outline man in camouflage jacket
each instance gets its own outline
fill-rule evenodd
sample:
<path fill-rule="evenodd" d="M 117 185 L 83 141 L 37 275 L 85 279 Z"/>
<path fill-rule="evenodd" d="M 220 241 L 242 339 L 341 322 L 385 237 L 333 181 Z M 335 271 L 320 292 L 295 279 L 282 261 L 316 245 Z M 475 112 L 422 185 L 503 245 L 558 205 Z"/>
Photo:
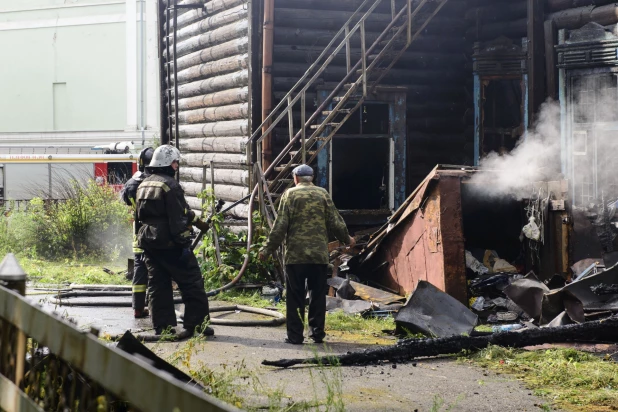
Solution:
<path fill-rule="evenodd" d="M 356 242 L 350 237 L 344 222 L 327 191 L 312 184 L 313 176 L 313 169 L 305 164 L 293 169 L 294 180 L 296 187 L 290 189 L 283 194 L 274 226 L 264 246 L 260 251 L 260 258 L 264 259 L 271 254 L 285 241 L 285 251 L 284 260 L 286 276 L 287 343 L 300 344 L 304 341 L 303 325 L 305 311 L 306 281 L 309 291 L 309 309 L 308 314 L 309 336 L 315 343 L 321 343 L 325 336 L 324 326 L 325 322 L 327 283 L 327 273 L 329 261 L 328 245 L 330 234 L 343 243 L 353 246 Z"/>

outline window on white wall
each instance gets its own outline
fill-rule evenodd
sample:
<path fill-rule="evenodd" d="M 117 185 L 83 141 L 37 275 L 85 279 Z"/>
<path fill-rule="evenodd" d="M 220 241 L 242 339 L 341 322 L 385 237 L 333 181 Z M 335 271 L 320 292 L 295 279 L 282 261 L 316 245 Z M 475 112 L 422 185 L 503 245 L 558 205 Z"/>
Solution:
<path fill-rule="evenodd" d="M 70 118 L 69 111 L 67 87 L 66 83 L 53 83 L 53 126 L 54 130 L 70 130 Z"/>

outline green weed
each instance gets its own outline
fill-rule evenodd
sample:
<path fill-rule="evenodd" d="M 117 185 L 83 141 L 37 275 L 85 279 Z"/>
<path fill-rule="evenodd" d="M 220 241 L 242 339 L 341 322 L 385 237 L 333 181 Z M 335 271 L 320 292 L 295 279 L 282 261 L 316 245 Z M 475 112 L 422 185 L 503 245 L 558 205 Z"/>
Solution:
<path fill-rule="evenodd" d="M 556 349 L 541 351 L 529 351 L 510 349 L 496 346 L 492 346 L 470 356 L 467 360 L 479 365 L 515 375 L 526 383 L 528 387 L 534 390 L 536 395 L 546 397 L 561 408 L 576 410 L 593 410 L 597 411 L 614 410 L 618 402 L 618 364 L 609 358 L 605 359 L 594 355 L 570 349 Z"/>

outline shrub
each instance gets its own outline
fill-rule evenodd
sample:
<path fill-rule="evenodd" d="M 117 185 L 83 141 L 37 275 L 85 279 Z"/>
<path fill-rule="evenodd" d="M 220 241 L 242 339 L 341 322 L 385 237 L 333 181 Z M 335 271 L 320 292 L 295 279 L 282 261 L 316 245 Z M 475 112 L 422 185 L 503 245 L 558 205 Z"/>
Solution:
<path fill-rule="evenodd" d="M 51 203 L 38 198 L 31 199 L 27 212 L 18 212 L 4 217 L 0 222 L 0 240 L 6 240 L 5 251 L 23 252 L 32 257 L 38 256 L 49 259 L 65 258 L 70 257 L 76 259 L 88 258 L 99 259 L 113 259 L 130 253 L 131 235 L 131 214 L 128 208 L 118 200 L 118 196 L 110 186 L 98 186 L 93 180 L 84 185 L 74 181 L 66 185 L 65 200 Z"/>

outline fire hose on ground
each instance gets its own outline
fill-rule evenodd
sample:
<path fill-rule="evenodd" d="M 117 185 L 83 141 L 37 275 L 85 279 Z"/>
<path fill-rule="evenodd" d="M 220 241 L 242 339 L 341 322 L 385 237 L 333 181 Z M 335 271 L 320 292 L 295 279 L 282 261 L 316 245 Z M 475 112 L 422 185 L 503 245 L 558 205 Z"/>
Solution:
<path fill-rule="evenodd" d="M 118 286 L 113 286 L 91 290 L 96 288 L 77 290 L 59 290 L 56 297 L 50 299 L 50 303 L 61 306 L 131 307 L 131 302 L 113 301 L 81 302 L 77 303 L 70 302 L 70 298 L 97 297 L 112 297 L 131 296 L 132 292 L 128 288 L 123 290 Z M 277 326 L 285 323 L 285 316 L 276 311 L 240 305 L 212 307 L 209 312 L 223 312 L 240 311 L 272 317 L 272 320 L 244 320 L 240 321 L 228 319 L 210 318 L 210 324 L 215 325 L 238 326 Z M 249 252 L 252 246 L 253 230 L 253 223 L 251 217 L 253 213 L 253 203 L 258 190 L 257 185 L 250 195 L 234 203 L 218 213 L 225 213 L 249 198 L 247 242 L 247 251 L 243 264 L 235 278 L 225 285 L 207 292 L 208 297 L 215 296 L 234 287 L 241 279 L 246 271 L 250 262 L 250 256 Z M 201 231 L 192 243 L 191 248 L 193 251 L 205 232 Z M 174 304 L 183 303 L 181 298 L 174 298 Z M 211 222 L 211 215 L 206 222 Z"/>

